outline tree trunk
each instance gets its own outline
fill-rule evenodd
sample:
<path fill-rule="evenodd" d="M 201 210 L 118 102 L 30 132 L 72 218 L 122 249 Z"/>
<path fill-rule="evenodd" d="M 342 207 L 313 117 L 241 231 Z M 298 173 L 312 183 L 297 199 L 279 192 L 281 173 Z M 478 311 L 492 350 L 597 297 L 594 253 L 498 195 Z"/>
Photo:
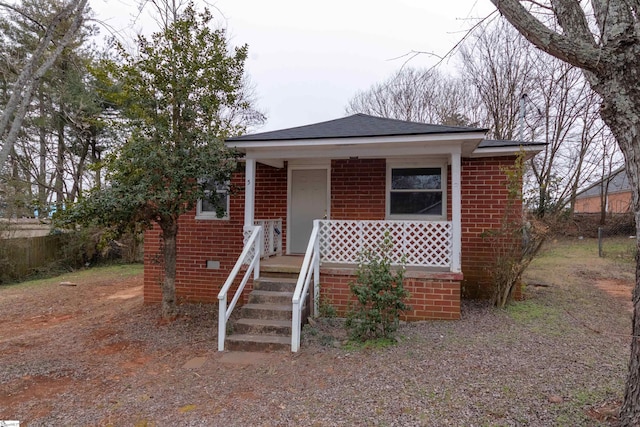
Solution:
<path fill-rule="evenodd" d="M 178 225 L 176 219 L 167 219 L 161 223 L 163 243 L 164 277 L 161 287 L 162 291 L 162 318 L 166 320 L 173 320 L 177 315 L 176 290 L 175 286 L 176 272 L 177 242 Z"/>
<path fill-rule="evenodd" d="M 550 10 L 562 28 L 561 33 L 548 26 L 535 16 L 519 0 L 491 0 L 504 16 L 532 43 L 549 54 L 583 69 L 592 89 L 600 95 L 602 100 L 600 111 L 603 120 L 608 125 L 625 157 L 625 166 L 632 190 L 634 211 L 636 222 L 636 249 L 640 249 L 640 88 L 638 81 L 640 70 L 640 46 L 638 25 L 637 2 L 622 1 L 590 2 L 593 9 L 589 10 L 579 2 L 567 0 L 552 0 Z M 640 426 L 640 255 L 636 253 L 636 282 L 633 295 L 634 310 L 632 328 L 631 352 L 624 400 L 620 413 L 620 423 L 624 426 Z M 593 34 L 594 23 L 598 26 L 598 32 Z"/>
<path fill-rule="evenodd" d="M 82 181 L 86 160 L 89 150 L 90 141 L 85 134 L 78 137 L 81 140 L 82 146 L 80 154 L 77 163 L 76 171 L 73 174 L 73 183 L 71 191 L 69 194 L 68 198 L 70 202 L 74 202 L 77 197 L 81 196 L 82 186 Z"/>
<path fill-rule="evenodd" d="M 64 134 L 65 128 L 64 113 L 61 105 L 59 114 L 58 112 L 57 135 L 58 144 L 55 168 L 56 172 L 55 182 L 54 186 L 56 195 L 56 212 L 62 212 L 64 205 L 64 201 L 65 197 L 64 192 L 64 157 L 65 145 Z"/>
<path fill-rule="evenodd" d="M 38 193 L 38 210 L 40 218 L 48 218 L 49 207 L 47 205 L 47 188 L 46 184 L 47 180 L 47 139 L 45 121 L 46 112 L 44 105 L 44 97 L 41 90 L 39 93 L 39 109 L 41 122 L 39 126 L 39 154 L 38 177 L 37 183 Z"/>
<path fill-rule="evenodd" d="M 608 76 L 599 76 L 599 80 L 593 79 L 593 88 L 602 95 L 603 101 L 601 112 L 603 120 L 607 123 L 615 137 L 625 157 L 625 165 L 632 190 L 632 202 L 636 223 L 636 250 L 640 249 L 640 192 L 640 90 L 634 77 L 634 73 L 628 73 L 627 69 L 621 65 L 620 69 L 612 71 Z M 620 421 L 623 426 L 640 426 L 640 255 L 636 253 L 636 281 L 633 293 L 633 304 L 634 308 L 632 326 L 631 352 L 624 400 L 620 415 Z M 640 63 L 633 68 L 640 69 Z"/>
<path fill-rule="evenodd" d="M 633 294 L 633 306 L 631 352 L 629 363 L 629 369 L 627 378 L 623 405 L 620 412 L 620 423 L 624 426 L 636 426 L 640 425 L 640 314 L 640 252 L 640 233 L 637 232 L 636 239 L 636 282 Z M 640 213 L 636 207 L 635 216 L 636 224 L 640 224 Z"/>

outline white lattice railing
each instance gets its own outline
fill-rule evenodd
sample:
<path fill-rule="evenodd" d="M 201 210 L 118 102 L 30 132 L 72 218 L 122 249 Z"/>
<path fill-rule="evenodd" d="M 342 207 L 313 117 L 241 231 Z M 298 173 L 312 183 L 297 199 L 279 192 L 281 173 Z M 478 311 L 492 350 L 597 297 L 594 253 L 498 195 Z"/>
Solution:
<path fill-rule="evenodd" d="M 320 261 L 330 263 L 357 263 L 359 256 L 363 250 L 376 248 L 388 233 L 393 246 L 392 255 L 392 263 L 399 264 L 402 260 L 406 266 L 439 267 L 451 267 L 452 259 L 452 222 L 440 221 L 367 221 L 330 220 L 320 220 L 319 239 Z"/>
<path fill-rule="evenodd" d="M 267 220 L 254 220 L 254 225 L 263 227 L 263 240 L 261 252 L 261 258 L 267 258 L 276 255 L 282 255 L 282 219 L 269 219 Z"/>
<path fill-rule="evenodd" d="M 268 258 L 275 255 L 282 255 L 282 219 L 272 219 L 268 220 L 255 220 L 254 225 L 262 227 L 262 239 L 259 244 L 260 250 L 260 258 Z M 252 233 L 252 228 L 244 228 L 243 235 L 243 243 L 246 248 L 248 240 Z M 245 260 L 244 264 L 248 264 L 249 260 Z"/>

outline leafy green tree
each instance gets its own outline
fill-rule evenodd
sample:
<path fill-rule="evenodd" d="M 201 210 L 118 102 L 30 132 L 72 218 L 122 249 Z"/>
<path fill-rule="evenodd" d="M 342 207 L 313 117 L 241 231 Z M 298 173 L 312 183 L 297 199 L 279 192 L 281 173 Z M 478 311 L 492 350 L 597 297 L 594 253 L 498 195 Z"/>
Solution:
<path fill-rule="evenodd" d="M 177 314 L 175 286 L 178 224 L 179 217 L 195 207 L 198 199 L 205 197 L 203 177 L 221 183 L 227 182 L 236 167 L 236 154 L 223 145 L 223 138 L 242 133 L 247 125 L 246 117 L 256 118 L 255 111 L 245 96 L 244 63 L 248 54 L 246 45 L 233 49 L 229 48 L 224 29 L 213 30 L 208 26 L 212 18 L 207 10 L 199 14 L 191 3 L 178 18 L 148 40 L 141 35 L 138 40 L 138 55 L 132 56 L 119 46 L 122 63 L 106 62 L 98 79 L 102 81 L 111 80 L 115 86 L 102 93 L 120 108 L 130 135 L 120 147 L 105 159 L 107 186 L 78 203 L 68 217 L 83 222 L 115 227 L 120 231 L 138 227 L 148 228 L 155 223 L 161 229 L 164 272 L 162 284 L 162 317 L 169 320 Z"/>

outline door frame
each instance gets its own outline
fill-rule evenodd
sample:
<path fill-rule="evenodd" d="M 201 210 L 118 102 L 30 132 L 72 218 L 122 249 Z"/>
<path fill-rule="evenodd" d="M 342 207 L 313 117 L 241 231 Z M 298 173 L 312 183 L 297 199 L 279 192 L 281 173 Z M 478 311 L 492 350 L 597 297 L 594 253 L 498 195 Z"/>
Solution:
<path fill-rule="evenodd" d="M 287 182 L 287 227 L 286 250 L 286 254 L 291 254 L 290 249 L 290 242 L 291 230 L 289 226 L 291 223 L 291 205 L 292 199 L 291 195 L 292 187 L 292 170 L 326 170 L 327 188 L 326 200 L 327 212 L 327 218 L 330 218 L 331 202 L 331 159 L 304 159 L 306 160 L 288 161 Z"/>

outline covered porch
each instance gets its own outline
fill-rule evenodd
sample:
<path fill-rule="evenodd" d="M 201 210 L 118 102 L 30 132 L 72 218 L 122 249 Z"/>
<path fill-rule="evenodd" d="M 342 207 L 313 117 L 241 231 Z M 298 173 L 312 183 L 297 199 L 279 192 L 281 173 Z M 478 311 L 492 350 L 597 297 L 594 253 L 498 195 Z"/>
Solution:
<path fill-rule="evenodd" d="M 358 115 L 333 121 L 291 129 L 229 139 L 226 143 L 244 153 L 244 235 L 245 249 L 219 296 L 222 326 L 239 297 L 237 293 L 227 310 L 226 293 L 244 264 L 247 268 L 238 292 L 251 280 L 261 280 L 263 270 L 275 267 L 296 270 L 295 289 L 292 296 L 292 351 L 298 351 L 304 306 L 312 306 L 311 312 L 316 314 L 321 293 L 339 308 L 347 308 L 348 283 L 353 280 L 355 268 L 363 251 L 376 249 L 387 238 L 391 243 L 391 256 L 393 264 L 406 266 L 409 271 L 407 284 L 415 307 L 408 319 L 458 318 L 461 280 L 461 243 L 462 239 L 461 180 L 462 157 L 472 154 L 484 137 L 485 129 L 427 125 Z M 269 217 L 271 210 L 263 201 L 265 192 L 280 188 L 278 196 L 286 198 L 286 205 L 278 217 Z M 265 182 L 265 168 L 275 177 Z M 275 242 L 280 251 L 264 250 Z M 218 346 L 224 348 L 222 334 Z"/>

